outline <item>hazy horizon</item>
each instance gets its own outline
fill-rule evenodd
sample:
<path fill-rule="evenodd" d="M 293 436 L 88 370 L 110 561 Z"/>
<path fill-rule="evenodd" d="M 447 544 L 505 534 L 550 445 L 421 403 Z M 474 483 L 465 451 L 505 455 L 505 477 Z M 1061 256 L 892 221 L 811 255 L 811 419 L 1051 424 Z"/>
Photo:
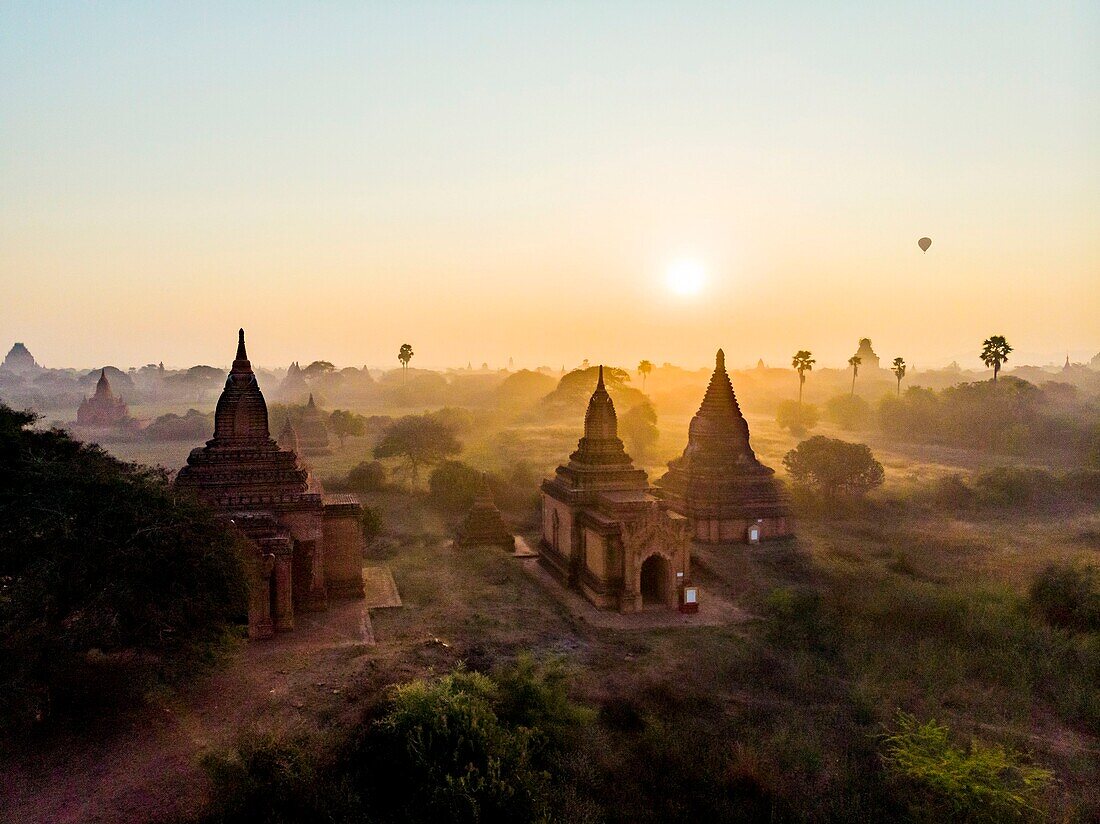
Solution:
<path fill-rule="evenodd" d="M 255 362 L 273 366 L 324 358 L 342 365 L 395 365 L 398 345 L 412 343 L 415 367 L 465 364 L 526 367 L 652 361 L 703 367 L 724 346 L 732 365 L 787 365 L 795 349 L 812 349 L 820 365 L 841 367 L 864 335 L 884 360 L 900 355 L 921 369 L 958 361 L 974 369 L 982 338 L 1004 333 L 1017 349 L 1007 366 L 1089 359 L 1100 347 L 1100 82 L 1100 9 L 1094 4 L 1008 3 L 992 15 L 982 6 L 881 4 L 875 8 L 652 6 L 646 4 L 450 5 L 427 3 L 272 10 L 265 5 L 160 7 L 4 5 L 0 13 L 0 348 L 21 340 L 44 365 L 227 364 L 242 324 Z M 704 274 L 696 294 L 679 295 L 665 283 L 671 266 L 695 260 Z M 926 255 L 915 244 L 925 234 L 934 240 Z"/>

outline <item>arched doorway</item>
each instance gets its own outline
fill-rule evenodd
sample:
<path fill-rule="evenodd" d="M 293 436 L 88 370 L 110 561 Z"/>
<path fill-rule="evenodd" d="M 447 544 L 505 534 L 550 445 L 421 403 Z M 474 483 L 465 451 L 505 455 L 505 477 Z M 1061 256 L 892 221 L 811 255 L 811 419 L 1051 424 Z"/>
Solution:
<path fill-rule="evenodd" d="M 671 579 L 669 561 L 659 554 L 653 554 L 643 562 L 640 573 L 640 587 L 644 606 L 657 605 L 669 605 L 671 601 Z"/>

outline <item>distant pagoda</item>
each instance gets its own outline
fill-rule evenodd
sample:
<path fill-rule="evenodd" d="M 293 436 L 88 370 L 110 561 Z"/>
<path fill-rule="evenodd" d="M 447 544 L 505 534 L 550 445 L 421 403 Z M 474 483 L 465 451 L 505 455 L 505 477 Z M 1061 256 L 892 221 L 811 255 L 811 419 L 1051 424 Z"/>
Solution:
<path fill-rule="evenodd" d="M 122 398 L 114 395 L 104 367 L 97 382 L 94 395 L 82 401 L 77 412 L 77 424 L 81 426 L 96 427 L 118 427 L 127 425 L 131 420 L 127 407 Z"/>
<path fill-rule="evenodd" d="M 36 362 L 34 358 L 26 347 L 22 342 L 16 342 L 8 353 L 0 367 L 17 374 L 22 374 L 34 371 L 42 368 Z"/>
<path fill-rule="evenodd" d="M 312 392 L 297 426 L 298 442 L 301 448 L 301 454 L 308 456 L 324 456 L 332 454 L 329 439 L 329 435 L 324 414 L 316 405 Z"/>
<path fill-rule="evenodd" d="M 724 352 L 720 349 L 716 356 L 716 365 L 700 408 L 690 423 L 687 447 L 682 456 L 669 464 L 669 471 L 658 483 L 670 508 L 690 519 L 693 538 L 702 543 L 752 542 L 791 535 L 792 520 L 772 469 L 760 463 L 750 445 L 748 424 L 741 411 L 725 366 Z"/>
<path fill-rule="evenodd" d="M 458 529 L 454 545 L 458 547 L 468 547 L 485 545 L 498 546 L 513 552 L 515 548 L 515 537 L 508 528 L 493 500 L 487 477 L 483 474 L 479 489 L 472 506 Z"/>
<path fill-rule="evenodd" d="M 298 398 L 309 391 L 308 385 L 300 368 L 298 362 L 292 362 L 288 370 L 278 389 L 278 395 L 283 398 L 290 400 Z"/>
<path fill-rule="evenodd" d="M 860 358 L 859 368 L 870 370 L 880 368 L 880 357 L 872 350 L 872 341 L 868 338 L 860 338 L 855 356 Z"/>

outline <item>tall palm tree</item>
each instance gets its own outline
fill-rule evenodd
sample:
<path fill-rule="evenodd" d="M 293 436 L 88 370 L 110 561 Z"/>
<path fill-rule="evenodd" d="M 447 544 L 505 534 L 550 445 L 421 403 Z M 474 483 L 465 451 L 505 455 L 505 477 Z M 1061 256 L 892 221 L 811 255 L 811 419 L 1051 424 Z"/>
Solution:
<path fill-rule="evenodd" d="M 402 363 L 403 373 L 403 381 L 407 379 L 407 370 L 409 362 L 414 354 L 411 344 L 405 343 L 400 346 L 398 357 L 399 361 Z"/>
<path fill-rule="evenodd" d="M 986 339 L 983 343 L 983 347 L 980 356 L 984 364 L 988 367 L 992 367 L 994 372 L 993 381 L 997 380 L 1002 363 L 1008 360 L 1008 356 L 1012 349 L 1003 335 L 995 335 Z"/>
<path fill-rule="evenodd" d="M 854 391 L 856 378 L 858 374 L 858 369 L 861 363 L 861 357 L 857 355 L 854 355 L 849 358 L 848 363 L 851 368 L 853 373 L 851 389 L 851 396 L 854 397 Z"/>
<path fill-rule="evenodd" d="M 812 356 L 812 352 L 805 350 L 800 350 L 793 356 L 792 363 L 792 367 L 798 372 L 799 378 L 799 398 L 798 402 L 800 408 L 802 402 L 803 388 L 805 381 L 805 372 L 812 371 L 813 365 L 816 361 Z"/>
<path fill-rule="evenodd" d="M 891 371 L 895 374 L 897 381 L 897 393 L 900 397 L 900 384 L 906 373 L 907 366 L 902 357 L 896 357 L 893 362 Z"/>
<path fill-rule="evenodd" d="M 641 360 L 637 368 L 637 373 L 643 377 L 643 392 L 645 388 L 646 379 L 653 369 L 653 364 L 647 360 Z"/>

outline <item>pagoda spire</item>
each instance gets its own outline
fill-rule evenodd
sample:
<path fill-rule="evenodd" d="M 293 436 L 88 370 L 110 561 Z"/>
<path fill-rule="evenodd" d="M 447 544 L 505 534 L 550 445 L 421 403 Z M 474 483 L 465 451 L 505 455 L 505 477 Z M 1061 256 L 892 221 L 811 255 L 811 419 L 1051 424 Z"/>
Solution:
<path fill-rule="evenodd" d="M 239 375 L 243 374 L 252 375 L 253 371 L 247 354 L 245 342 L 245 332 L 242 327 L 239 331 L 238 345 L 236 352 L 236 356 L 232 366 L 231 375 Z"/>

